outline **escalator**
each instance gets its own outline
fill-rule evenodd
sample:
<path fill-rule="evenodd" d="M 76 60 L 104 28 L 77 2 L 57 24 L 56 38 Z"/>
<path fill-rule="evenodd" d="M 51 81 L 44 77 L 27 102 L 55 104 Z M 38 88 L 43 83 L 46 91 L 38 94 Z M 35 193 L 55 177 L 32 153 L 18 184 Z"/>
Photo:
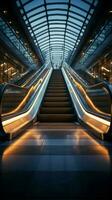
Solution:
<path fill-rule="evenodd" d="M 42 105 L 39 112 L 37 120 L 40 122 L 74 122 L 76 119 L 76 112 L 74 108 L 65 82 L 62 74 L 61 70 L 54 70 L 50 79 L 46 92 L 43 100 Z"/>
<path fill-rule="evenodd" d="M 14 136 L 22 126 L 23 133 L 13 140 L 2 143 L 0 146 L 2 173 L 0 184 L 1 191 L 1 195 L 6 196 L 11 199 L 50 199 L 48 200 L 55 199 L 85 199 L 89 200 L 92 193 L 92 199 L 106 199 L 111 190 L 111 186 L 106 183 L 111 183 L 112 176 L 109 176 L 112 163 L 111 158 L 111 144 L 106 141 L 101 141 L 91 136 L 90 131 L 88 135 L 89 127 L 91 127 L 96 131 L 96 135 L 100 134 L 109 136 L 112 135 L 109 130 L 112 126 L 111 119 L 112 121 L 111 112 L 107 99 L 111 100 L 108 91 L 105 86 L 101 84 L 90 88 L 83 86 L 82 82 L 78 79 L 72 71 L 63 68 L 62 70 L 55 70 L 51 69 L 45 69 L 30 88 L 23 88 L 8 84 L 2 88 L 1 92 L 2 96 L 1 101 L 1 123 L 0 125 L 3 129 L 5 135 L 10 135 Z M 108 106 L 108 110 L 102 110 L 101 104 L 93 105 L 96 102 L 101 102 L 101 98 Z M 83 127 L 82 122 L 85 122 L 88 126 L 87 128 Z M 31 122 L 31 126 L 23 126 L 29 124 Z M 74 123 L 78 121 L 81 123 Z"/>
<path fill-rule="evenodd" d="M 84 82 L 71 68 L 64 68 L 64 67 L 60 70 L 54 70 L 50 67 L 46 67 L 48 68 L 43 68 L 41 72 L 36 76 L 34 80 L 30 80 L 27 87 L 21 87 L 16 85 L 6 84 L 1 85 L 0 90 L 0 129 L 1 127 L 0 137 L 11 138 L 17 134 L 22 130 L 24 131 L 26 126 L 35 122 L 36 121 L 41 124 L 44 123 L 51 123 L 49 124 L 58 123 L 65 123 L 63 124 L 71 123 L 75 124 L 77 121 L 85 126 L 88 130 L 92 129 L 96 136 L 100 137 L 102 139 L 106 139 L 111 137 L 112 135 L 111 131 L 112 127 L 112 97 L 111 92 L 106 84 L 102 82 L 91 86 L 85 85 Z"/>

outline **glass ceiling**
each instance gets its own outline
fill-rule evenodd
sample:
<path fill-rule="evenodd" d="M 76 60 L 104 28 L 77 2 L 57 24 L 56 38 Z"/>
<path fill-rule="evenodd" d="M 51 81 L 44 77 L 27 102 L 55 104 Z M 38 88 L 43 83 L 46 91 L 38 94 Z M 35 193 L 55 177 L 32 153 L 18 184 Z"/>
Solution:
<path fill-rule="evenodd" d="M 19 8 L 22 16 L 28 28 L 30 33 L 33 38 L 35 43 L 40 50 L 46 61 L 47 60 L 51 61 L 57 65 L 61 65 L 63 61 L 67 62 L 70 57 L 74 55 L 74 51 L 75 51 L 81 39 L 94 11 L 96 6 L 98 2 L 98 0 L 17 0 L 17 5 Z"/>

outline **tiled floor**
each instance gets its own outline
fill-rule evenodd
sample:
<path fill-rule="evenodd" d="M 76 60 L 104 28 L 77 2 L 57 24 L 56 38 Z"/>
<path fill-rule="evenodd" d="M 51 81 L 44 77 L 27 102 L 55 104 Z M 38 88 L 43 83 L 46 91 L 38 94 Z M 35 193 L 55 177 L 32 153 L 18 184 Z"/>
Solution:
<path fill-rule="evenodd" d="M 28 129 L 23 135 L 10 142 L 5 142 L 0 144 L 0 156 L 1 160 L 0 165 L 1 176 L 0 185 L 0 193 L 4 195 L 4 199 L 46 199 L 54 199 L 61 200 L 66 199 L 70 200 L 73 199 L 80 200 L 85 199 L 89 200 L 94 199 L 110 199 L 109 194 L 111 195 L 112 181 L 112 155 L 111 157 L 112 149 L 112 144 L 110 143 L 101 141 L 91 136 L 79 125 L 75 125 L 63 125 L 56 127 L 55 125 L 51 126 L 44 125 L 36 125 L 32 128 Z"/>

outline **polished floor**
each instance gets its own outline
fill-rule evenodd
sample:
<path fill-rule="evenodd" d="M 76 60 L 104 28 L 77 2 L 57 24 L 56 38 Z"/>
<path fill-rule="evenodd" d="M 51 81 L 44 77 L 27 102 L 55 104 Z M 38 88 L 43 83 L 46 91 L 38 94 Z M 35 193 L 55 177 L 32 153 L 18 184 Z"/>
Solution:
<path fill-rule="evenodd" d="M 1 173 L 0 180 L 0 195 L 4 195 L 4 199 L 32 199 L 36 200 L 43 199 L 52 199 L 61 200 L 65 199 L 70 200 L 72 199 L 77 200 L 88 199 L 86 200 L 97 199 L 111 199 L 112 183 L 112 155 L 111 157 L 112 149 L 112 144 L 108 142 L 104 142 L 97 139 L 88 134 L 86 130 L 84 129 L 78 124 L 59 125 L 55 126 L 55 124 L 50 125 L 46 124 L 36 124 L 31 128 L 27 129 L 25 133 L 20 136 L 12 141 L 8 141 L 0 144 L 0 169 Z"/>

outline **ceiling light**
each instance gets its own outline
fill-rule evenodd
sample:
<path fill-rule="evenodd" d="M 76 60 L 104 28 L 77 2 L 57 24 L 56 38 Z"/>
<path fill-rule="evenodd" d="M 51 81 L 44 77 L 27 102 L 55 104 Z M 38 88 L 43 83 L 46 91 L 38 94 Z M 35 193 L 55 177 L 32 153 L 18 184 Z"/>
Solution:
<path fill-rule="evenodd" d="M 5 14 L 8 12 L 5 10 L 2 12 Z"/>
<path fill-rule="evenodd" d="M 90 39 L 90 43 L 91 42 L 94 40 Z"/>

